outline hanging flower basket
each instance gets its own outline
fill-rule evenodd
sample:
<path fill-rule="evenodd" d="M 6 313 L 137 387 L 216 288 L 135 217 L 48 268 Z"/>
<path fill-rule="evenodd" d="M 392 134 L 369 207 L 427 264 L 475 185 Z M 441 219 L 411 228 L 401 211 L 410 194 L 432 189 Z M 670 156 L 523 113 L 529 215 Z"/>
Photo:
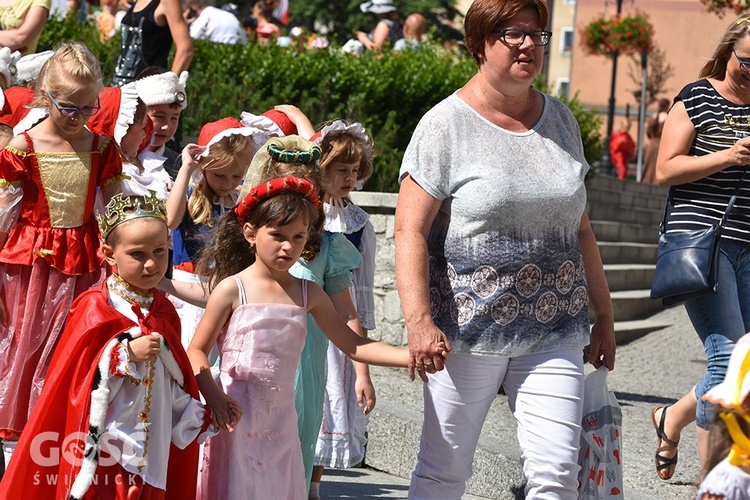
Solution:
<path fill-rule="evenodd" d="M 748 4 L 747 0 L 701 0 L 701 3 L 706 6 L 708 12 L 715 13 L 721 18 L 728 12 L 737 15 L 745 13 L 750 7 Z"/>
<path fill-rule="evenodd" d="M 631 14 L 623 15 L 610 19 L 606 18 L 602 15 L 593 20 L 580 30 L 581 44 L 588 53 L 594 55 L 602 55 L 611 57 L 616 50 L 620 54 L 628 54 L 650 52 L 653 46 L 652 42 L 654 30 L 646 15 L 637 11 Z"/>

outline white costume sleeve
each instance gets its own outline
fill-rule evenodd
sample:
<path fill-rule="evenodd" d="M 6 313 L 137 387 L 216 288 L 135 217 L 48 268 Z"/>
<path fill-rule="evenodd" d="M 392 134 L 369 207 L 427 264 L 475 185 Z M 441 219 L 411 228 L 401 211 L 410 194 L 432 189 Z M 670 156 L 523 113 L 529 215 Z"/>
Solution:
<path fill-rule="evenodd" d="M 0 189 L 0 232 L 8 233 L 15 223 L 17 222 L 21 207 L 21 203 L 23 196 L 23 188 L 21 184 L 13 184 L 11 183 Z"/>
<path fill-rule="evenodd" d="M 218 434 L 218 429 L 213 423 L 210 413 L 210 409 L 184 391 L 177 383 L 173 381 L 172 386 L 173 414 L 172 443 L 182 450 L 197 438 L 199 443 L 203 443 L 207 438 Z M 210 422 L 206 430 L 202 430 L 207 418 Z M 205 415 L 208 411 L 209 415 Z"/>
<path fill-rule="evenodd" d="M 372 224 L 369 220 L 364 227 L 359 250 L 362 256 L 362 265 L 353 271 L 353 283 L 354 295 L 353 300 L 357 310 L 362 327 L 373 331 L 376 327 L 374 312 L 374 298 L 373 294 L 375 267 L 376 241 L 376 235 Z"/>

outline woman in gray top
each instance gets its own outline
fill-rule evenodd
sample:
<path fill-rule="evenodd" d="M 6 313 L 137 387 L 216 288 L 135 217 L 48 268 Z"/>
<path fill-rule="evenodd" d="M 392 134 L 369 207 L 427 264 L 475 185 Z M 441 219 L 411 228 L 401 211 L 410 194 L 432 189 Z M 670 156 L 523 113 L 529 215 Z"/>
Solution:
<path fill-rule="evenodd" d="M 516 418 L 526 483 L 526 498 L 577 498 L 579 445 L 583 387 L 583 348 L 590 342 L 590 362 L 613 369 L 615 353 L 612 304 L 596 242 L 585 209 L 586 198 L 584 177 L 588 169 L 577 123 L 567 107 L 555 99 L 531 88 L 532 79 L 542 70 L 543 46 L 549 42 L 547 6 L 543 0 L 474 0 L 465 18 L 466 45 L 477 61 L 479 70 L 469 82 L 422 117 L 404 156 L 396 218 L 396 273 L 408 331 L 413 370 L 426 381 L 424 426 L 417 466 L 413 475 L 409 498 L 460 498 L 471 475 L 471 464 L 483 421 L 501 384 Z M 432 355 L 435 343 L 444 341 L 452 347 L 447 359 Z M 597 319 L 589 334 L 589 301 Z"/>

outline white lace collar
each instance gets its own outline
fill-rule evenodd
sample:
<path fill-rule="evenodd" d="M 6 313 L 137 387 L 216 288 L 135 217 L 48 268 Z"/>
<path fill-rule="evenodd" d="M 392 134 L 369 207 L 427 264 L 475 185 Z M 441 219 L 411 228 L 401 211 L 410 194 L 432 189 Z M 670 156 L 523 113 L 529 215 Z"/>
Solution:
<path fill-rule="evenodd" d="M 346 205 L 343 200 L 339 198 L 332 198 L 330 203 L 324 203 L 323 207 L 326 218 L 324 225 L 324 230 L 334 233 L 342 233 L 349 234 L 354 233 L 360 230 L 365 226 L 369 219 L 369 214 L 361 208 L 350 203 Z"/>

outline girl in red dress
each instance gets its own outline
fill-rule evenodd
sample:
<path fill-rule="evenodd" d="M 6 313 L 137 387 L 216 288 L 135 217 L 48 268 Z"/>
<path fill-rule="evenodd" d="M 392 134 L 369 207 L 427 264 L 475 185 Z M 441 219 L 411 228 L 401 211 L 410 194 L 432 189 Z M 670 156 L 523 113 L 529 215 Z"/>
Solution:
<path fill-rule="evenodd" d="M 78 43 L 65 43 L 60 46 L 42 69 L 33 106 L 46 108 L 49 116 L 32 129 L 14 138 L 0 154 L 0 308 L 4 309 L 5 320 L 0 327 L 0 432 L 4 454 L 8 458 L 41 391 L 47 368 L 73 298 L 103 279 L 103 257 L 99 249 L 99 233 L 93 211 L 97 188 L 120 178 L 122 166 L 117 147 L 112 140 L 92 133 L 84 125 L 99 109 L 98 95 L 103 86 L 101 69 L 97 60 L 86 47 Z"/>

